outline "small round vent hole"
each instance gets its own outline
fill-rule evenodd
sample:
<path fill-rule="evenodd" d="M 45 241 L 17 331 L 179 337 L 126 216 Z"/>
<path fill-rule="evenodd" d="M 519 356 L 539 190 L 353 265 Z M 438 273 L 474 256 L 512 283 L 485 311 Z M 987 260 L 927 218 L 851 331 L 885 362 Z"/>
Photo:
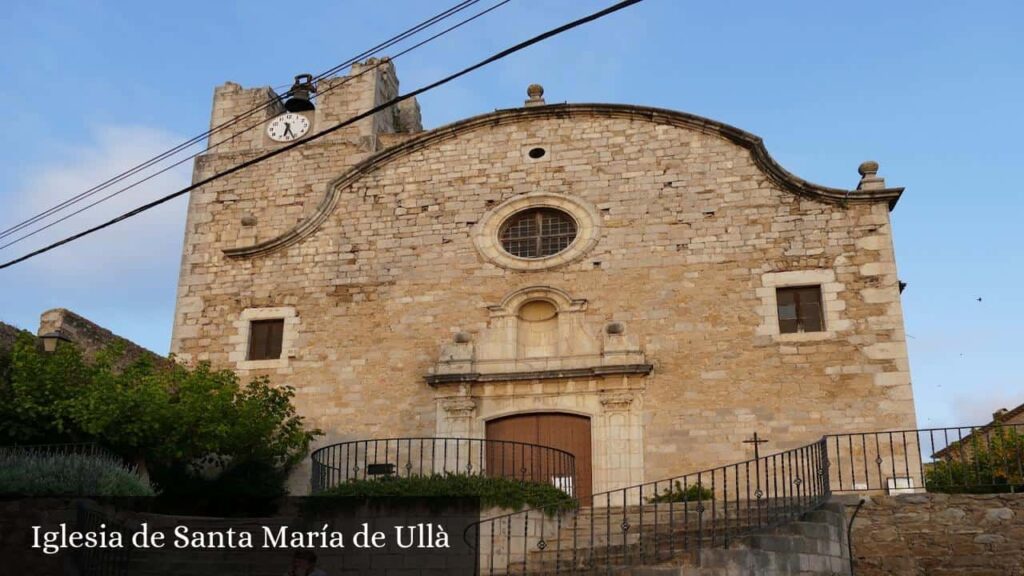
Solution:
<path fill-rule="evenodd" d="M 546 149 L 538 147 L 532 149 L 528 151 L 528 156 L 533 159 L 540 159 L 546 155 Z"/>

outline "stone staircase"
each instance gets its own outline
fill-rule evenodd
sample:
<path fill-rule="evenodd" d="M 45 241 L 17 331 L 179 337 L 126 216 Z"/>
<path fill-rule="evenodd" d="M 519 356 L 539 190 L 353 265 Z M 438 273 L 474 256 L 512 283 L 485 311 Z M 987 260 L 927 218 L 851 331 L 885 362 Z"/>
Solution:
<path fill-rule="evenodd" d="M 828 503 L 801 515 L 796 508 L 784 509 L 780 503 L 772 509 L 782 522 L 773 528 L 758 528 L 754 514 L 767 512 L 770 503 L 760 502 L 762 508 L 737 506 L 728 514 L 723 510 L 716 511 L 715 530 L 705 529 L 701 520 L 702 513 L 690 502 L 683 511 L 681 505 L 649 505 L 607 509 L 582 508 L 572 518 L 563 519 L 557 533 L 543 539 L 543 544 L 528 554 L 525 560 L 508 564 L 506 574 L 613 574 L 621 576 L 722 576 L 770 575 L 830 576 L 849 574 L 843 511 L 840 504 Z M 712 514 L 709 502 L 703 516 Z M 491 573 L 485 565 L 480 574 Z"/>

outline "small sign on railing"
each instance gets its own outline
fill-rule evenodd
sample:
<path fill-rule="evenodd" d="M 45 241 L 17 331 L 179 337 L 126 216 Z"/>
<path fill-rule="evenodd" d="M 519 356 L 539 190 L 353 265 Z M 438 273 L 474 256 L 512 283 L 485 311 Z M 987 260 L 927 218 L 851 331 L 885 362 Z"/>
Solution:
<path fill-rule="evenodd" d="M 367 465 L 367 474 L 371 476 L 391 476 L 395 474 L 396 466 L 392 463 L 373 463 Z"/>
<path fill-rule="evenodd" d="M 573 476 L 553 476 L 551 480 L 553 485 L 558 489 L 570 495 L 574 495 L 573 488 Z"/>

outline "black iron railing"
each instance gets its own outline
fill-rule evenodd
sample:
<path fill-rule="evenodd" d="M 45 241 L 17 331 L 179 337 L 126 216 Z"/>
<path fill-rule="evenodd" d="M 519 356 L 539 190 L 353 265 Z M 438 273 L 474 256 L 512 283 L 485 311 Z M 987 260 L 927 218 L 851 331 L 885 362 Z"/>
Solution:
<path fill-rule="evenodd" d="M 701 550 L 728 545 L 740 537 L 797 519 L 821 505 L 833 492 L 879 492 L 894 494 L 923 491 L 952 492 L 1024 491 L 1024 425 L 995 425 L 905 430 L 827 435 L 813 443 L 776 454 L 685 475 L 595 494 L 581 507 L 569 510 L 545 505 L 490 518 L 469 526 L 463 537 L 478 550 L 478 574 L 579 574 L 612 573 L 617 567 L 688 562 L 699 563 Z M 345 481 L 384 475 L 434 474 L 447 472 L 489 474 L 557 484 L 559 478 L 572 477 L 570 494 L 575 495 L 575 468 L 571 454 L 545 456 L 551 448 L 527 444 L 451 438 L 420 438 L 358 441 L 326 447 L 314 453 L 314 491 Z M 545 461 L 561 462 L 561 468 L 533 464 Z"/>
<path fill-rule="evenodd" d="M 312 491 L 319 492 L 345 482 L 390 477 L 426 476 L 450 474 L 478 475 L 513 479 L 527 482 L 553 485 L 575 498 L 576 494 L 576 477 L 575 458 L 571 453 L 550 447 L 520 442 L 462 438 L 395 438 L 351 441 L 322 447 L 312 453 Z"/>
<path fill-rule="evenodd" d="M 558 513 L 536 508 L 487 519 L 471 526 L 465 535 L 469 543 L 478 548 L 479 574 L 568 574 L 609 572 L 618 566 L 647 565 L 689 559 L 699 563 L 701 548 L 724 546 L 753 531 L 791 521 L 822 504 L 829 494 L 828 460 L 824 440 L 769 456 L 686 475 L 595 494 L 590 507 Z"/>
<path fill-rule="evenodd" d="M 82 576 L 119 576 L 129 573 L 130 545 L 122 548 L 100 547 L 87 547 L 76 550 L 73 557 L 77 573 Z M 123 542 L 130 542 L 128 529 L 121 523 L 107 514 L 93 503 L 85 501 L 79 501 L 76 505 L 76 529 L 82 533 L 93 532 L 120 533 Z"/>
<path fill-rule="evenodd" d="M 894 494 L 923 491 L 936 492 L 983 492 L 1024 490 L 1024 425 L 999 424 L 995 425 L 907 430 L 829 435 L 825 437 L 828 447 L 832 492 L 852 492 L 883 491 Z"/>

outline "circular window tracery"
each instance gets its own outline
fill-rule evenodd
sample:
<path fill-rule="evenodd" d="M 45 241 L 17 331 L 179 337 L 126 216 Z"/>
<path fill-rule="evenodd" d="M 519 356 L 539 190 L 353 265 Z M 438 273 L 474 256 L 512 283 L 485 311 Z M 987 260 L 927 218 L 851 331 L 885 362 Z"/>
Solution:
<path fill-rule="evenodd" d="M 507 253 L 517 257 L 531 259 L 542 258 L 554 255 L 567 249 L 577 237 L 577 228 L 575 220 L 568 214 L 558 209 L 544 207 L 524 210 L 513 215 L 502 224 L 499 234 L 502 247 Z"/>
<path fill-rule="evenodd" d="M 533 271 L 549 269 L 574 262 L 593 249 L 601 235 L 601 217 L 595 205 L 580 197 L 548 192 L 532 192 L 513 197 L 489 209 L 475 225 L 472 236 L 475 247 L 486 260 L 500 267 L 512 270 Z M 541 214 L 541 225 L 537 225 L 536 211 L 550 211 L 555 216 L 545 228 Z M 531 213 L 535 220 L 531 223 L 525 221 Z"/>

